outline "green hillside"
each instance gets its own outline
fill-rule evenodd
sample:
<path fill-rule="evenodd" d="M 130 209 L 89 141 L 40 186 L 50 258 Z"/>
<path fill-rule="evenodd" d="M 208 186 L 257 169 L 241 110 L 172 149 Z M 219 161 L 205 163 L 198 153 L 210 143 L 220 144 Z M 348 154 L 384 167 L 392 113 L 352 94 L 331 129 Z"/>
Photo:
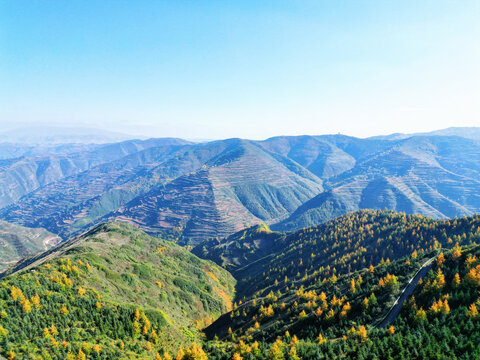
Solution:
<path fill-rule="evenodd" d="M 264 292 L 276 282 L 282 283 L 286 277 L 292 280 L 297 280 L 315 273 L 318 278 L 336 276 L 376 265 L 382 261 L 393 260 L 416 252 L 430 251 L 440 247 L 452 247 L 457 243 L 463 245 L 480 241 L 480 216 L 476 216 L 447 220 L 438 220 L 418 215 L 408 215 L 391 211 L 362 210 L 338 218 L 321 225 L 285 234 L 281 233 L 268 233 L 264 235 L 255 231 L 247 232 L 245 237 L 235 235 L 221 241 L 219 245 L 211 247 L 202 253 L 200 248 L 195 249 L 196 253 L 224 265 L 238 280 L 238 294 L 240 299 L 244 296 L 249 296 L 260 290 Z M 262 244 L 258 239 L 266 236 L 270 238 L 275 237 L 275 244 L 269 254 L 260 261 L 247 261 L 255 256 L 249 253 L 258 251 L 251 244 Z"/>
<path fill-rule="evenodd" d="M 271 295 L 239 306 L 230 318 L 226 316 L 207 329 L 212 335 L 218 332 L 222 340 L 210 341 L 207 348 L 210 359 L 312 359 L 367 359 L 371 360 L 390 359 L 478 359 L 480 355 L 478 345 L 480 338 L 479 292 L 480 288 L 480 246 L 472 245 L 443 252 L 436 258 L 431 269 L 417 285 L 414 293 L 403 304 L 401 313 L 393 322 L 384 327 L 375 327 L 377 319 L 390 308 L 392 295 L 406 282 L 400 279 L 418 264 L 418 258 L 407 257 L 393 263 L 380 265 L 364 273 L 351 274 L 356 283 L 355 290 L 341 276 L 335 284 L 323 283 L 277 295 Z M 385 272 L 389 274 L 399 273 L 397 284 L 386 280 Z M 357 283 L 358 277 L 362 275 L 362 281 Z"/>
<path fill-rule="evenodd" d="M 201 260 L 186 250 L 170 242 L 148 236 L 143 232 L 129 225 L 120 223 L 109 223 L 100 226 L 82 236 L 69 240 L 58 247 L 34 258 L 27 259 L 18 265 L 15 273 L 4 278 L 0 283 L 0 347 L 2 356 L 10 356 L 12 351 L 18 359 L 57 358 L 81 358 L 81 353 L 92 359 L 133 358 L 154 358 L 156 353 L 174 349 L 199 340 L 201 334 L 199 330 L 231 307 L 235 282 L 229 273 L 209 261 Z"/>
<path fill-rule="evenodd" d="M 360 324 L 371 327 L 380 321 L 385 315 L 408 282 L 422 264 L 435 255 L 435 251 L 421 256 L 407 256 L 399 261 L 391 262 L 337 276 L 318 278 L 315 274 L 299 279 L 288 280 L 270 287 L 267 294 L 260 292 L 244 303 L 235 305 L 233 311 L 224 315 L 205 330 L 209 336 L 227 340 L 233 338 L 228 332 L 230 328 L 234 337 L 251 340 L 263 340 L 272 341 L 288 332 L 298 337 L 315 339 L 320 332 L 325 337 L 331 339 L 342 337 L 353 326 Z M 385 285 L 379 285 L 381 278 Z"/>
<path fill-rule="evenodd" d="M 231 271 L 237 281 L 225 270 L 209 260 L 202 260 L 176 244 L 149 236 L 132 226 L 122 223 L 107 223 L 40 255 L 23 260 L 0 281 L 0 347 L 2 356 L 20 359 L 60 358 L 83 359 L 114 359 L 119 358 L 167 360 L 176 355 L 179 360 L 205 359 L 372 359 L 476 359 L 479 355 L 476 345 L 480 339 L 479 306 L 480 270 L 480 216 L 443 220 L 386 211 L 362 210 L 317 226 L 290 233 L 273 232 L 263 223 L 220 240 L 212 239 L 193 249 L 194 253 L 211 259 Z"/>
<path fill-rule="evenodd" d="M 480 274 L 480 217 L 476 216 L 440 221 L 429 218 L 384 211 L 359 211 L 319 226 L 289 234 L 274 233 L 258 227 L 242 232 L 220 241 L 211 252 L 203 253 L 223 263 L 237 277 L 239 295 L 232 311 L 222 316 L 205 330 L 208 337 L 207 350 L 211 359 L 229 359 L 240 356 L 245 359 L 476 359 L 480 355 L 477 345 L 480 338 L 479 308 Z M 401 297 L 399 316 L 393 315 L 391 324 L 382 321 Z M 419 276 L 415 276 L 423 264 L 429 264 Z M 252 253 L 259 252 L 262 257 L 256 258 Z M 198 246 L 196 251 L 205 250 Z"/>

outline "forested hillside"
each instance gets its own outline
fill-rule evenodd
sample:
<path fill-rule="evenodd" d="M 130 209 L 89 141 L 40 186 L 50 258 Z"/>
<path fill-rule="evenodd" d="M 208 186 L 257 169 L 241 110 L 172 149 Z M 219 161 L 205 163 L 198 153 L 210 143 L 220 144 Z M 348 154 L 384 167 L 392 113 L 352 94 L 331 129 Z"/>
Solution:
<path fill-rule="evenodd" d="M 212 359 L 244 358 L 289 359 L 449 359 L 453 358 L 476 359 L 480 354 L 476 346 L 480 335 L 480 326 L 478 322 L 480 263 L 480 218 L 476 216 L 443 221 L 385 211 L 360 211 L 316 227 L 285 235 L 268 231 L 265 227 L 256 227 L 227 238 L 214 247 L 212 258 L 222 262 L 237 277 L 239 294 L 232 311 L 224 315 L 205 330 L 209 337 L 208 350 Z M 406 299 L 399 316 L 391 324 L 382 322 L 407 286 L 412 286 L 413 295 Z M 434 259 L 418 282 L 411 281 L 423 264 L 429 264 L 429 259 Z M 260 261 L 254 254 L 257 250 L 261 254 Z M 265 249 L 273 255 L 263 256 Z"/>
<path fill-rule="evenodd" d="M 406 282 L 401 278 L 418 265 L 418 254 L 352 274 L 349 282 L 341 276 L 335 283 L 329 282 L 314 284 L 308 287 L 291 288 L 285 293 L 271 295 L 238 306 L 228 321 L 227 316 L 206 330 L 213 335 L 218 331 L 224 340 L 209 341 L 207 349 L 210 359 L 369 359 L 477 359 L 480 355 L 478 344 L 480 338 L 479 291 L 480 287 L 479 264 L 480 249 L 478 244 L 440 252 L 435 261 L 433 267 L 417 286 L 415 292 L 404 304 L 400 316 L 393 322 L 382 328 L 376 327 L 376 315 L 385 313 L 392 303 L 392 296 Z"/>
<path fill-rule="evenodd" d="M 286 279 L 297 280 L 313 275 L 318 278 L 329 278 L 388 261 L 417 252 L 431 251 L 440 247 L 452 248 L 456 243 L 464 245 L 480 241 L 480 216 L 476 216 L 445 220 L 437 220 L 419 215 L 410 215 L 388 211 L 361 210 L 338 218 L 321 225 L 285 234 L 259 231 L 248 231 L 222 240 L 219 245 L 214 246 L 209 242 L 205 248 L 197 247 L 196 253 L 225 266 L 238 280 L 238 295 L 248 296 L 260 290 L 264 291 L 276 282 L 281 283 Z M 254 244 L 259 244 L 260 250 L 265 239 L 274 239 L 275 244 L 261 261 L 249 261 L 259 249 Z"/>
<path fill-rule="evenodd" d="M 101 226 L 79 237 L 74 238 L 43 254 L 24 261 L 9 272 L 15 272 L 0 281 L 0 353 L 6 357 L 18 359 L 67 359 L 154 358 L 157 353 L 186 346 L 200 339 L 200 329 L 231 307 L 235 282 L 230 274 L 213 263 L 199 259 L 184 249 L 170 242 L 151 237 L 130 225 L 119 223 L 110 223 Z"/>
<path fill-rule="evenodd" d="M 4 356 L 12 358 L 47 358 L 96 359 L 133 358 L 190 360 L 195 359 L 399 359 L 450 358 L 475 359 L 479 355 L 475 345 L 480 333 L 477 320 L 480 262 L 480 217 L 476 216 L 447 220 L 436 220 L 423 216 L 383 211 L 363 210 L 314 227 L 286 234 L 272 231 L 263 223 L 222 240 L 211 240 L 194 249 L 194 253 L 211 258 L 231 271 L 237 281 L 225 270 L 211 262 L 200 259 L 174 243 L 151 237 L 130 225 L 109 222 L 42 254 L 23 260 L 0 281 L 0 345 Z M 403 309 L 388 323 L 383 322 L 392 307 L 402 305 Z M 414 295 L 398 304 L 398 299 L 407 286 Z M 425 270 L 418 279 L 416 274 L 425 264 Z"/>

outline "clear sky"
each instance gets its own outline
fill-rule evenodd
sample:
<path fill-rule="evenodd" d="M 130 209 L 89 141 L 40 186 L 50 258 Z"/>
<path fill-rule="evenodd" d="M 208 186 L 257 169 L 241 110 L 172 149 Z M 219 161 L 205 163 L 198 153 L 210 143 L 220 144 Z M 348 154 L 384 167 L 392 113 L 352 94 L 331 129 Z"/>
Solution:
<path fill-rule="evenodd" d="M 245 0 L 237 1 L 195 0 L 189 1 L 97 0 L 0 0 L 0 128 L 33 124 L 57 124 L 90 126 L 140 135 L 207 139 L 233 137 L 264 138 L 275 135 L 342 133 L 361 137 L 385 133 L 425 131 L 452 126 L 480 126 L 480 0 L 398 0 L 365 1 L 357 0 Z"/>

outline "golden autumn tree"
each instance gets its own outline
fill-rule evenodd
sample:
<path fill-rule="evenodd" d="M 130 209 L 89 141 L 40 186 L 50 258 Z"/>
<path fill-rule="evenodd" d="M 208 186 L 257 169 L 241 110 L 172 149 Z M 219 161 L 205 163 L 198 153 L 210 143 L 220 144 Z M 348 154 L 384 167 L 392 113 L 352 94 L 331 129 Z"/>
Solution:
<path fill-rule="evenodd" d="M 443 252 L 441 252 L 438 256 L 436 260 L 436 263 L 438 267 L 442 267 L 445 261 L 445 258 Z"/>
<path fill-rule="evenodd" d="M 355 281 L 353 278 L 350 283 L 350 291 L 353 295 L 356 291 L 356 286 Z"/>
<path fill-rule="evenodd" d="M 283 348 L 283 342 L 282 344 L 281 340 L 277 339 L 272 346 L 270 350 L 268 355 L 268 359 L 273 360 L 282 360 L 284 359 Z"/>
<path fill-rule="evenodd" d="M 458 273 L 457 272 L 454 276 L 453 280 L 452 281 L 452 285 L 454 288 L 458 288 L 460 286 L 461 282 L 460 277 Z"/>
<path fill-rule="evenodd" d="M 461 256 L 461 251 L 459 246 L 458 243 L 457 243 L 452 254 L 452 258 L 454 261 L 459 259 Z"/>
<path fill-rule="evenodd" d="M 208 360 L 208 358 L 201 346 L 194 342 L 193 342 L 189 348 L 185 350 L 185 354 L 183 356 L 182 360 Z"/>
<path fill-rule="evenodd" d="M 424 308 L 419 308 L 421 309 L 418 309 L 414 317 L 414 319 L 415 323 L 420 324 L 426 321 L 427 317 L 426 316 L 426 312 L 422 309 Z"/>
<path fill-rule="evenodd" d="M 361 325 L 359 328 L 357 333 L 361 340 L 364 341 L 368 339 L 367 331 L 364 325 Z"/>
<path fill-rule="evenodd" d="M 175 360 L 182 360 L 185 354 L 182 347 L 180 347 L 177 353 Z"/>
<path fill-rule="evenodd" d="M 475 319 L 476 318 L 478 317 L 478 313 L 479 314 L 475 303 L 474 303 L 470 305 L 467 311 L 467 316 Z"/>

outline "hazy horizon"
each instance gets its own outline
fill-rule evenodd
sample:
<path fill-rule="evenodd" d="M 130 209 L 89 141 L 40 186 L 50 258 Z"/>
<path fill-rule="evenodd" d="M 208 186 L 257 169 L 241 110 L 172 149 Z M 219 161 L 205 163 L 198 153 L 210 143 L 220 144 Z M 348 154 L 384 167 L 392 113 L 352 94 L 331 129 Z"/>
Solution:
<path fill-rule="evenodd" d="M 95 135 L 99 135 L 92 141 L 101 143 L 121 141 L 135 139 L 145 140 L 155 138 L 177 138 L 195 142 L 204 142 L 222 140 L 233 138 L 239 138 L 247 140 L 265 140 L 272 138 L 286 136 L 309 136 L 342 135 L 364 139 L 380 137 L 385 137 L 397 135 L 406 137 L 416 135 L 428 134 L 441 131 L 454 130 L 462 131 L 463 135 L 466 135 L 464 130 L 477 130 L 470 134 L 475 139 L 480 138 L 480 127 L 462 127 L 434 128 L 424 132 L 406 133 L 407 132 L 384 133 L 379 133 L 364 137 L 357 136 L 339 132 L 335 133 L 299 134 L 277 134 L 262 138 L 244 138 L 236 136 L 235 137 L 213 138 L 193 138 L 178 136 L 150 136 L 147 134 L 131 134 L 127 132 L 114 131 L 93 127 L 83 126 L 42 124 L 28 127 L 14 127 L 10 129 L 4 129 L 0 131 L 0 136 L 7 135 L 7 139 L 0 139 L 0 143 L 7 142 L 29 143 L 34 144 L 33 137 L 41 139 L 40 143 L 45 142 L 45 138 L 52 139 L 71 136 L 80 138 L 85 136 L 85 142 L 88 142 L 88 136 Z M 11 141 L 12 138 L 23 139 L 20 141 Z M 58 144 L 63 143 L 59 140 Z"/>

